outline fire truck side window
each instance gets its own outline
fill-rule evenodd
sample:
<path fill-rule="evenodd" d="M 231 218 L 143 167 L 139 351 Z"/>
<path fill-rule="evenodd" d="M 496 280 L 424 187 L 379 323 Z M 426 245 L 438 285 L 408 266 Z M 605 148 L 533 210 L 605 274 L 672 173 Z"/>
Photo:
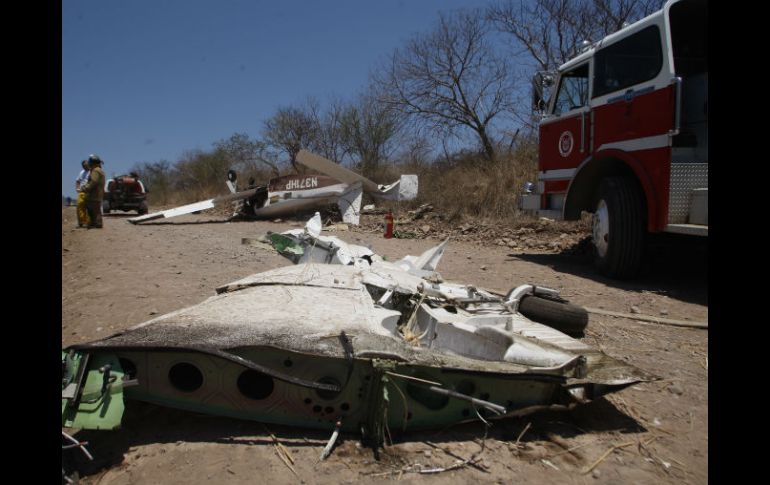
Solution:
<path fill-rule="evenodd" d="M 558 94 L 554 104 L 553 114 L 558 115 L 585 106 L 588 99 L 588 64 L 585 64 L 563 74 L 561 78 Z"/>
<path fill-rule="evenodd" d="M 593 91 L 593 97 L 599 96 L 635 85 L 653 78 L 661 71 L 663 61 L 659 27 L 652 25 L 624 39 L 598 51 L 595 55 L 594 67 L 595 71 Z"/>

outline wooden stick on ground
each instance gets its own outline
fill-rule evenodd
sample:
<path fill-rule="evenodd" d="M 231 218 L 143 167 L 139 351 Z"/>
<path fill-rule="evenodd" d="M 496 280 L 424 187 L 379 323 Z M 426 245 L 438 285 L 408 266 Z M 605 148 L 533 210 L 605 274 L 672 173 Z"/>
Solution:
<path fill-rule="evenodd" d="M 452 457 L 467 463 L 471 466 L 485 473 L 490 473 L 486 466 L 479 462 L 471 461 L 445 448 L 428 441 L 423 441 L 428 445 L 434 448 L 442 451 L 448 455 Z"/>
<path fill-rule="evenodd" d="M 549 457 L 552 458 L 568 453 L 573 453 L 573 451 L 586 446 L 596 443 L 599 439 L 594 439 L 594 440 L 581 444 L 573 446 L 560 452 L 554 454 Z"/>
<path fill-rule="evenodd" d="M 283 462 L 290 470 L 293 474 L 299 478 L 299 476 L 294 468 L 284 456 L 280 451 L 280 450 L 281 449 L 276 446 L 275 451 L 276 453 Z"/>
<path fill-rule="evenodd" d="M 573 457 L 580 461 L 585 461 L 585 457 L 581 454 L 575 451 L 575 450 L 581 446 L 573 447 L 568 443 L 560 437 L 555 434 L 551 432 L 547 432 L 546 436 L 549 440 L 557 445 L 562 448 L 563 452 L 558 454 L 570 453 Z"/>
<path fill-rule="evenodd" d="M 601 309 L 584 307 L 590 313 L 631 319 L 666 325 L 694 328 L 708 329 L 708 323 L 698 322 L 693 322 L 671 319 L 655 317 L 646 315 L 625 313 L 609 311 Z"/>
<path fill-rule="evenodd" d="M 598 459 L 589 467 L 584 470 L 580 473 L 585 474 L 589 473 L 598 465 L 608 456 L 617 449 L 623 448 L 629 446 L 633 445 L 637 442 L 632 441 L 618 445 L 614 445 L 609 449 Z"/>
<path fill-rule="evenodd" d="M 271 433 L 267 427 L 263 425 L 265 429 L 273 440 L 275 448 L 275 452 L 284 463 L 292 472 L 295 476 L 300 477 L 292 465 L 294 461 L 288 449 L 278 441 L 278 439 Z"/>
<path fill-rule="evenodd" d="M 290 452 L 275 436 L 265 425 L 264 427 L 266 431 L 267 431 L 274 443 L 284 454 L 289 460 L 294 465 L 294 460 Z"/>
<path fill-rule="evenodd" d="M 529 428 L 531 424 L 531 422 L 528 422 L 524 429 L 521 432 L 518 436 L 516 440 L 515 445 L 518 446 L 520 441 L 520 440 Z"/>

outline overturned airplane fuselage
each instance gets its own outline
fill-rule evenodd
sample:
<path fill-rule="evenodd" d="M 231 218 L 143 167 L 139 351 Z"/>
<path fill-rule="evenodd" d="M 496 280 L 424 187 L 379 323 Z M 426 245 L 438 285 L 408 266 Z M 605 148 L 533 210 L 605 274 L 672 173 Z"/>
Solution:
<path fill-rule="evenodd" d="M 162 218 L 169 218 L 201 211 L 235 202 L 238 208 L 235 215 L 239 216 L 263 218 L 290 215 L 313 208 L 318 208 L 336 203 L 342 216 L 343 222 L 358 225 L 363 194 L 367 193 L 378 199 L 403 201 L 412 200 L 417 196 L 418 186 L 418 179 L 416 175 L 401 175 L 398 181 L 388 185 L 380 185 L 333 162 L 302 149 L 297 155 L 297 161 L 307 167 L 328 175 L 304 174 L 285 175 L 271 179 L 267 185 L 257 186 L 251 185 L 247 190 L 237 191 L 235 184 L 237 176 L 232 169 L 228 174 L 228 184 L 231 194 L 127 219 L 131 224 L 138 224 Z"/>

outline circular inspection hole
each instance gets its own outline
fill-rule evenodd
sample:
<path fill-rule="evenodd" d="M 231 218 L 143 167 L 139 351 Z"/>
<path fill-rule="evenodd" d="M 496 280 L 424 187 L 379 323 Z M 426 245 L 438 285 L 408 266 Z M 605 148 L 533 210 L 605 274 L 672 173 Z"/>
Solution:
<path fill-rule="evenodd" d="M 347 411 L 351 408 L 350 407 L 349 403 L 345 402 L 341 404 L 340 407 L 342 411 Z"/>
<path fill-rule="evenodd" d="M 339 391 L 333 391 L 317 389 L 316 393 L 321 399 L 326 400 L 332 400 L 336 398 L 340 393 Z M 326 376 L 318 380 L 318 383 L 334 385 L 341 388 L 340 382 L 332 377 Z"/>
<path fill-rule="evenodd" d="M 169 381 L 176 389 L 185 392 L 192 392 L 200 388 L 203 382 L 203 376 L 200 370 L 193 364 L 182 362 L 184 363 L 178 363 L 171 367 L 168 374 Z"/>
<path fill-rule="evenodd" d="M 237 381 L 237 386 L 240 392 L 246 397 L 255 400 L 261 400 L 267 398 L 272 394 L 274 387 L 274 382 L 272 377 L 257 371 L 251 369 L 247 369 L 240 374 Z"/>
<path fill-rule="evenodd" d="M 134 362 L 126 358 L 119 358 L 120 365 L 123 370 L 126 379 L 134 379 L 137 375 L 137 368 Z"/>
<path fill-rule="evenodd" d="M 311 404 L 312 402 L 313 401 L 309 398 L 305 398 L 304 401 L 305 404 Z"/>

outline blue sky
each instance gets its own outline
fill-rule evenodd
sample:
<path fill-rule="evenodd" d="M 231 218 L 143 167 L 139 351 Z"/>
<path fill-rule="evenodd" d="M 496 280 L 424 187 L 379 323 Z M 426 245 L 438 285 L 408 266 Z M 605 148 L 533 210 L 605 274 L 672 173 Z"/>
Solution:
<path fill-rule="evenodd" d="M 80 168 L 80 161 L 94 152 L 103 158 L 107 175 L 123 173 L 138 162 L 166 159 L 174 163 L 186 149 L 210 149 L 213 142 L 240 131 L 257 136 L 264 121 L 280 106 L 298 103 L 311 94 L 324 102 L 331 95 L 350 98 L 364 86 L 371 68 L 415 33 L 431 30 L 439 11 L 486 6 L 488 0 L 210 0 L 62 0 L 62 194 L 74 196 L 74 180 Z"/>

